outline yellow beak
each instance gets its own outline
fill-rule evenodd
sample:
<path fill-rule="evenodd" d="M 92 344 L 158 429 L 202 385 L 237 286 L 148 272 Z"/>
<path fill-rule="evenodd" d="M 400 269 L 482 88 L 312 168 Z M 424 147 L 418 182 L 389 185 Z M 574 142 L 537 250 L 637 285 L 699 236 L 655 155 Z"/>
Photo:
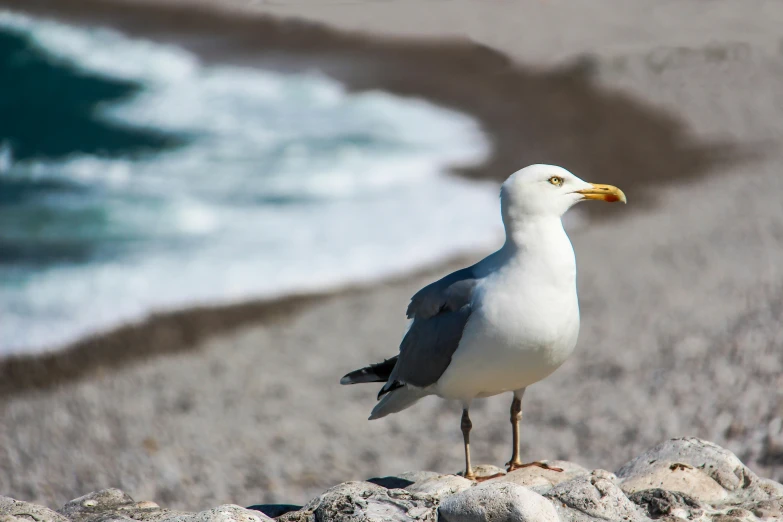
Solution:
<path fill-rule="evenodd" d="M 612 185 L 596 184 L 591 184 L 590 188 L 577 191 L 576 192 L 583 195 L 583 199 L 592 200 L 600 200 L 608 202 L 615 202 L 619 201 L 623 203 L 627 202 L 625 194 L 618 188 Z"/>

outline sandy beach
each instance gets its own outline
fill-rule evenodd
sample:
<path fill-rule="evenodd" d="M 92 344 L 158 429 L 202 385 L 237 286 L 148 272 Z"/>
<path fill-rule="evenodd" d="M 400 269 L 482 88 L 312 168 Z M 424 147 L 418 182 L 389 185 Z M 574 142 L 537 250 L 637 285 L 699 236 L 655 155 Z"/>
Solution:
<path fill-rule="evenodd" d="M 77 23 L 107 25 L 135 35 L 184 45 L 209 61 L 293 70 L 316 67 L 357 89 L 379 89 L 422 98 L 475 115 L 495 144 L 494 157 L 484 166 L 456 174 L 497 181 L 530 162 L 563 164 L 585 179 L 621 186 L 630 199 L 627 208 L 590 208 L 588 221 L 570 231 L 578 261 L 582 327 L 577 354 L 550 378 L 528 390 L 524 403 L 523 450 L 526 459 L 562 458 L 588 465 L 621 465 L 630 457 L 670 436 L 705 437 L 733 451 L 759 475 L 783 480 L 783 267 L 783 178 L 783 40 L 783 10 L 772 2 L 757 2 L 754 9 L 729 2 L 666 2 L 656 9 L 616 2 L 493 2 L 480 8 L 478 2 L 302 3 L 287 6 L 270 3 L 172 1 L 168 2 L 73 1 L 3 0 L 0 5 Z M 454 472 L 461 466 L 458 406 L 429 398 L 403 414 L 372 423 L 365 421 L 378 390 L 371 386 L 340 387 L 337 382 L 345 372 L 396 353 L 408 298 L 421 286 L 486 254 L 479 253 L 403 278 L 332 294 L 169 314 L 78 344 L 65 353 L 0 361 L 0 493 L 55 506 L 86 491 L 112 486 L 170 507 L 198 509 L 219 503 L 302 503 L 334 483 L 414 469 Z M 496 397 L 474 405 L 474 460 L 499 465 L 509 457 L 508 397 Z"/>

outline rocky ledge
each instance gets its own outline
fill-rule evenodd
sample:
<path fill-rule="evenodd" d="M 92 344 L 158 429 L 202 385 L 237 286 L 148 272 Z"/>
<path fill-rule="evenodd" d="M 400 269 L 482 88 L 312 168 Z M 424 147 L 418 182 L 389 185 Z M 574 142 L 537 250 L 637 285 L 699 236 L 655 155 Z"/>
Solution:
<path fill-rule="evenodd" d="M 476 483 L 459 476 L 420 471 L 341 484 L 330 489 L 304 506 L 282 505 L 262 505 L 246 508 L 228 504 L 197 513 L 184 512 L 165 509 L 150 501 L 137 502 L 119 489 L 106 489 L 72 500 L 58 510 L 0 496 L 0 522 L 107 522 L 132 521 L 155 522 L 257 522 L 276 520 L 283 522 L 375 521 L 518 522 L 561 522 L 675 520 L 730 522 L 766 520 L 783 520 L 783 484 L 757 477 L 732 453 L 712 443 L 694 438 L 669 440 L 633 459 L 614 473 L 600 469 L 588 470 L 571 462 L 552 461 L 562 472 L 533 468 L 526 468 Z M 479 466 L 476 470 L 479 476 L 487 477 L 503 471 L 491 466 Z"/>

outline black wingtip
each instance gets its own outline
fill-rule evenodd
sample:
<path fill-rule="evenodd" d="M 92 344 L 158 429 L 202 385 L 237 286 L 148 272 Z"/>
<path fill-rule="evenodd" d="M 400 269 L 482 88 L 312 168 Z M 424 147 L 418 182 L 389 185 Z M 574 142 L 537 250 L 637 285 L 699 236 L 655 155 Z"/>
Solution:
<path fill-rule="evenodd" d="M 349 373 L 342 377 L 340 381 L 340 385 L 346 385 L 364 383 L 377 382 L 379 377 L 374 372 L 370 371 L 372 367 L 366 367 Z"/>
<path fill-rule="evenodd" d="M 351 372 L 342 377 L 340 384 L 345 385 L 362 383 L 385 382 L 388 380 L 397 361 L 398 355 L 379 363 L 370 365 L 360 369 Z"/>

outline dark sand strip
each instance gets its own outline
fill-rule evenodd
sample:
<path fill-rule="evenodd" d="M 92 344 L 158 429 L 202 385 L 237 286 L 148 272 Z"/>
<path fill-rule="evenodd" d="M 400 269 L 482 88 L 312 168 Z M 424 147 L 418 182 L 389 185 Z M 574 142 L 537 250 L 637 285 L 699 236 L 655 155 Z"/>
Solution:
<path fill-rule="evenodd" d="M 0 360 L 0 398 L 34 389 L 48 389 L 82 377 L 108 371 L 120 370 L 134 361 L 165 353 L 177 353 L 196 346 L 199 342 L 210 336 L 230 331 L 251 323 L 263 323 L 282 319 L 310 304 L 326 297 L 325 295 L 304 295 L 288 297 L 272 301 L 262 301 L 215 308 L 194 308 L 170 313 L 154 314 L 142 323 L 125 325 L 107 333 L 86 338 L 60 350 L 40 355 L 15 356 Z"/>

